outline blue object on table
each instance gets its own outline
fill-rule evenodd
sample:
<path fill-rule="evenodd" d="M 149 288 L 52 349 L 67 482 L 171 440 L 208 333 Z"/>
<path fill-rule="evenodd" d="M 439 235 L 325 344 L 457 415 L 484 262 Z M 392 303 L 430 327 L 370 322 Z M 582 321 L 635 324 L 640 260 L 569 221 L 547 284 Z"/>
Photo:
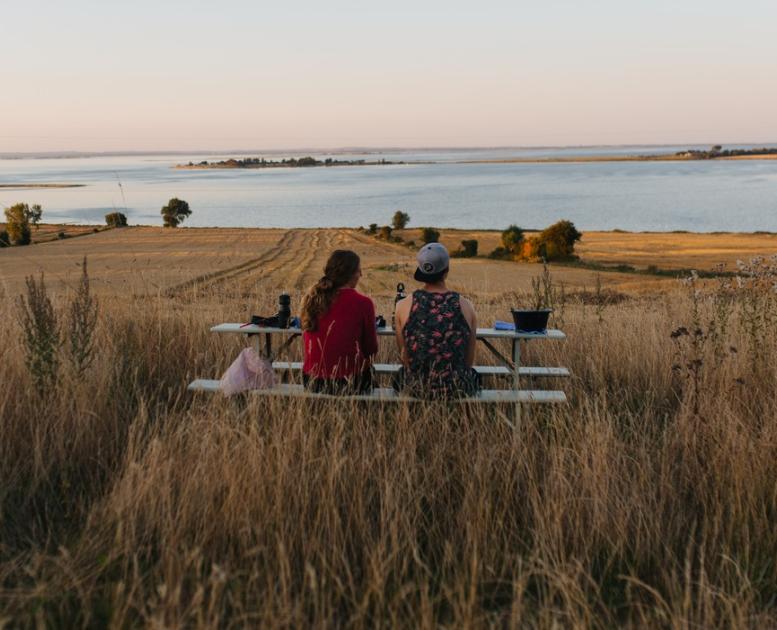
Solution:
<path fill-rule="evenodd" d="M 301 321 L 299 317 L 292 317 L 289 321 L 289 327 L 292 328 L 300 328 L 301 326 Z"/>
<path fill-rule="evenodd" d="M 507 322 L 499 320 L 496 320 L 494 324 L 494 330 L 515 330 L 515 324 L 511 322 Z"/>

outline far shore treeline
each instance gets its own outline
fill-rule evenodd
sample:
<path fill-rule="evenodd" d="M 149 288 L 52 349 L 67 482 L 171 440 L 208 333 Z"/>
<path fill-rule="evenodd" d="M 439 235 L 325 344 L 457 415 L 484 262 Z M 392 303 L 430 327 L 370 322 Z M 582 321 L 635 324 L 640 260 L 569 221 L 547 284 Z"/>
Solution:
<path fill-rule="evenodd" d="M 370 161 L 362 159 L 356 160 L 341 160 L 330 158 L 320 160 L 310 156 L 296 158 L 284 158 L 280 160 L 268 160 L 264 158 L 245 158 L 237 159 L 233 158 L 220 161 L 210 161 L 205 160 L 195 163 L 190 161 L 186 164 L 179 164 L 174 168 L 183 169 L 248 169 L 314 167 L 351 166 L 404 164 L 404 162 L 390 161 L 383 159 Z"/>

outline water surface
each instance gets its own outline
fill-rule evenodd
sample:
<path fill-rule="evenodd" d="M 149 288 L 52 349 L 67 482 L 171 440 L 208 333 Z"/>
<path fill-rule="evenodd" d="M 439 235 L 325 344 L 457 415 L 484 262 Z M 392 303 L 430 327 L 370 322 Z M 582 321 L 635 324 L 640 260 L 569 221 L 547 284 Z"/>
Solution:
<path fill-rule="evenodd" d="M 194 214 L 184 224 L 194 226 L 292 227 L 362 226 L 387 223 L 398 208 L 411 215 L 411 225 L 469 228 L 503 228 L 512 222 L 524 227 L 543 227 L 562 218 L 572 220 L 582 230 L 604 230 L 777 231 L 777 161 L 609 162 L 518 164 L 471 164 L 464 160 L 609 154 L 664 153 L 688 147 L 621 147 L 604 149 L 477 149 L 457 151 L 400 151 L 333 155 L 338 159 L 385 159 L 393 161 L 435 161 L 419 164 L 252 170 L 176 170 L 170 167 L 181 162 L 241 157 L 236 155 L 144 156 L 0 159 L 0 183 L 23 182 L 86 183 L 86 187 L 65 189 L 0 190 L 0 205 L 7 206 L 19 201 L 43 204 L 45 221 L 103 223 L 106 212 L 123 211 L 131 224 L 161 224 L 160 209 L 174 195 L 188 201 Z M 321 159 L 332 154 L 314 154 Z"/>

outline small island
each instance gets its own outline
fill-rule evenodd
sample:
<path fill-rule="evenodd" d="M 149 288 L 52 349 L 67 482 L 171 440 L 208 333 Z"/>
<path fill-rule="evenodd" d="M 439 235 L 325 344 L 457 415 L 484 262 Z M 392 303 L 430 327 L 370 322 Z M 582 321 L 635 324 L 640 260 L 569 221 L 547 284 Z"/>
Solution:
<path fill-rule="evenodd" d="M 674 156 L 680 159 L 687 159 L 704 160 L 713 159 L 760 158 L 777 157 L 777 148 L 766 148 L 768 147 L 745 149 L 725 149 L 720 145 L 716 145 L 707 151 L 701 150 L 689 150 L 676 153 Z"/>
<path fill-rule="evenodd" d="M 280 160 L 268 160 L 264 158 L 257 158 L 229 159 L 216 162 L 202 161 L 195 163 L 190 161 L 186 164 L 178 164 L 173 168 L 180 169 L 248 169 L 326 167 L 341 166 L 369 166 L 406 164 L 402 161 L 396 162 L 383 159 L 372 161 L 362 160 L 339 160 L 331 158 L 319 160 L 310 156 L 296 158 L 284 158 Z"/>
<path fill-rule="evenodd" d="M 85 187 L 85 184 L 77 183 L 41 183 L 20 182 L 16 183 L 0 183 L 0 189 L 17 189 L 21 190 L 32 189 L 67 188 Z"/>

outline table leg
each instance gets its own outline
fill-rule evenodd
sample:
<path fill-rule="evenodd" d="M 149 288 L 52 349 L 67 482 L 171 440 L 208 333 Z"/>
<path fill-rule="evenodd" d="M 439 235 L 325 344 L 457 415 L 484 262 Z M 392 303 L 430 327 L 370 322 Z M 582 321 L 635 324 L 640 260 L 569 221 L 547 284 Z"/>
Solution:
<path fill-rule="evenodd" d="M 514 389 L 520 389 L 519 371 L 520 365 L 520 357 L 521 351 L 519 339 L 513 339 L 512 342 L 513 386 Z"/>
<path fill-rule="evenodd" d="M 520 344 L 520 340 L 514 338 L 512 341 L 513 377 L 513 389 L 516 390 L 520 389 L 520 378 L 519 374 L 520 362 L 520 355 L 521 351 Z M 514 412 L 514 435 L 517 439 L 519 433 L 522 419 L 522 411 L 520 402 L 516 402 Z"/>
<path fill-rule="evenodd" d="M 257 355 L 261 356 L 261 335 L 258 333 L 247 333 L 248 343 L 253 342 L 254 348 L 257 354 Z"/>
<path fill-rule="evenodd" d="M 271 334 L 266 332 L 265 337 L 265 355 L 268 360 L 272 361 L 272 349 Z"/>

